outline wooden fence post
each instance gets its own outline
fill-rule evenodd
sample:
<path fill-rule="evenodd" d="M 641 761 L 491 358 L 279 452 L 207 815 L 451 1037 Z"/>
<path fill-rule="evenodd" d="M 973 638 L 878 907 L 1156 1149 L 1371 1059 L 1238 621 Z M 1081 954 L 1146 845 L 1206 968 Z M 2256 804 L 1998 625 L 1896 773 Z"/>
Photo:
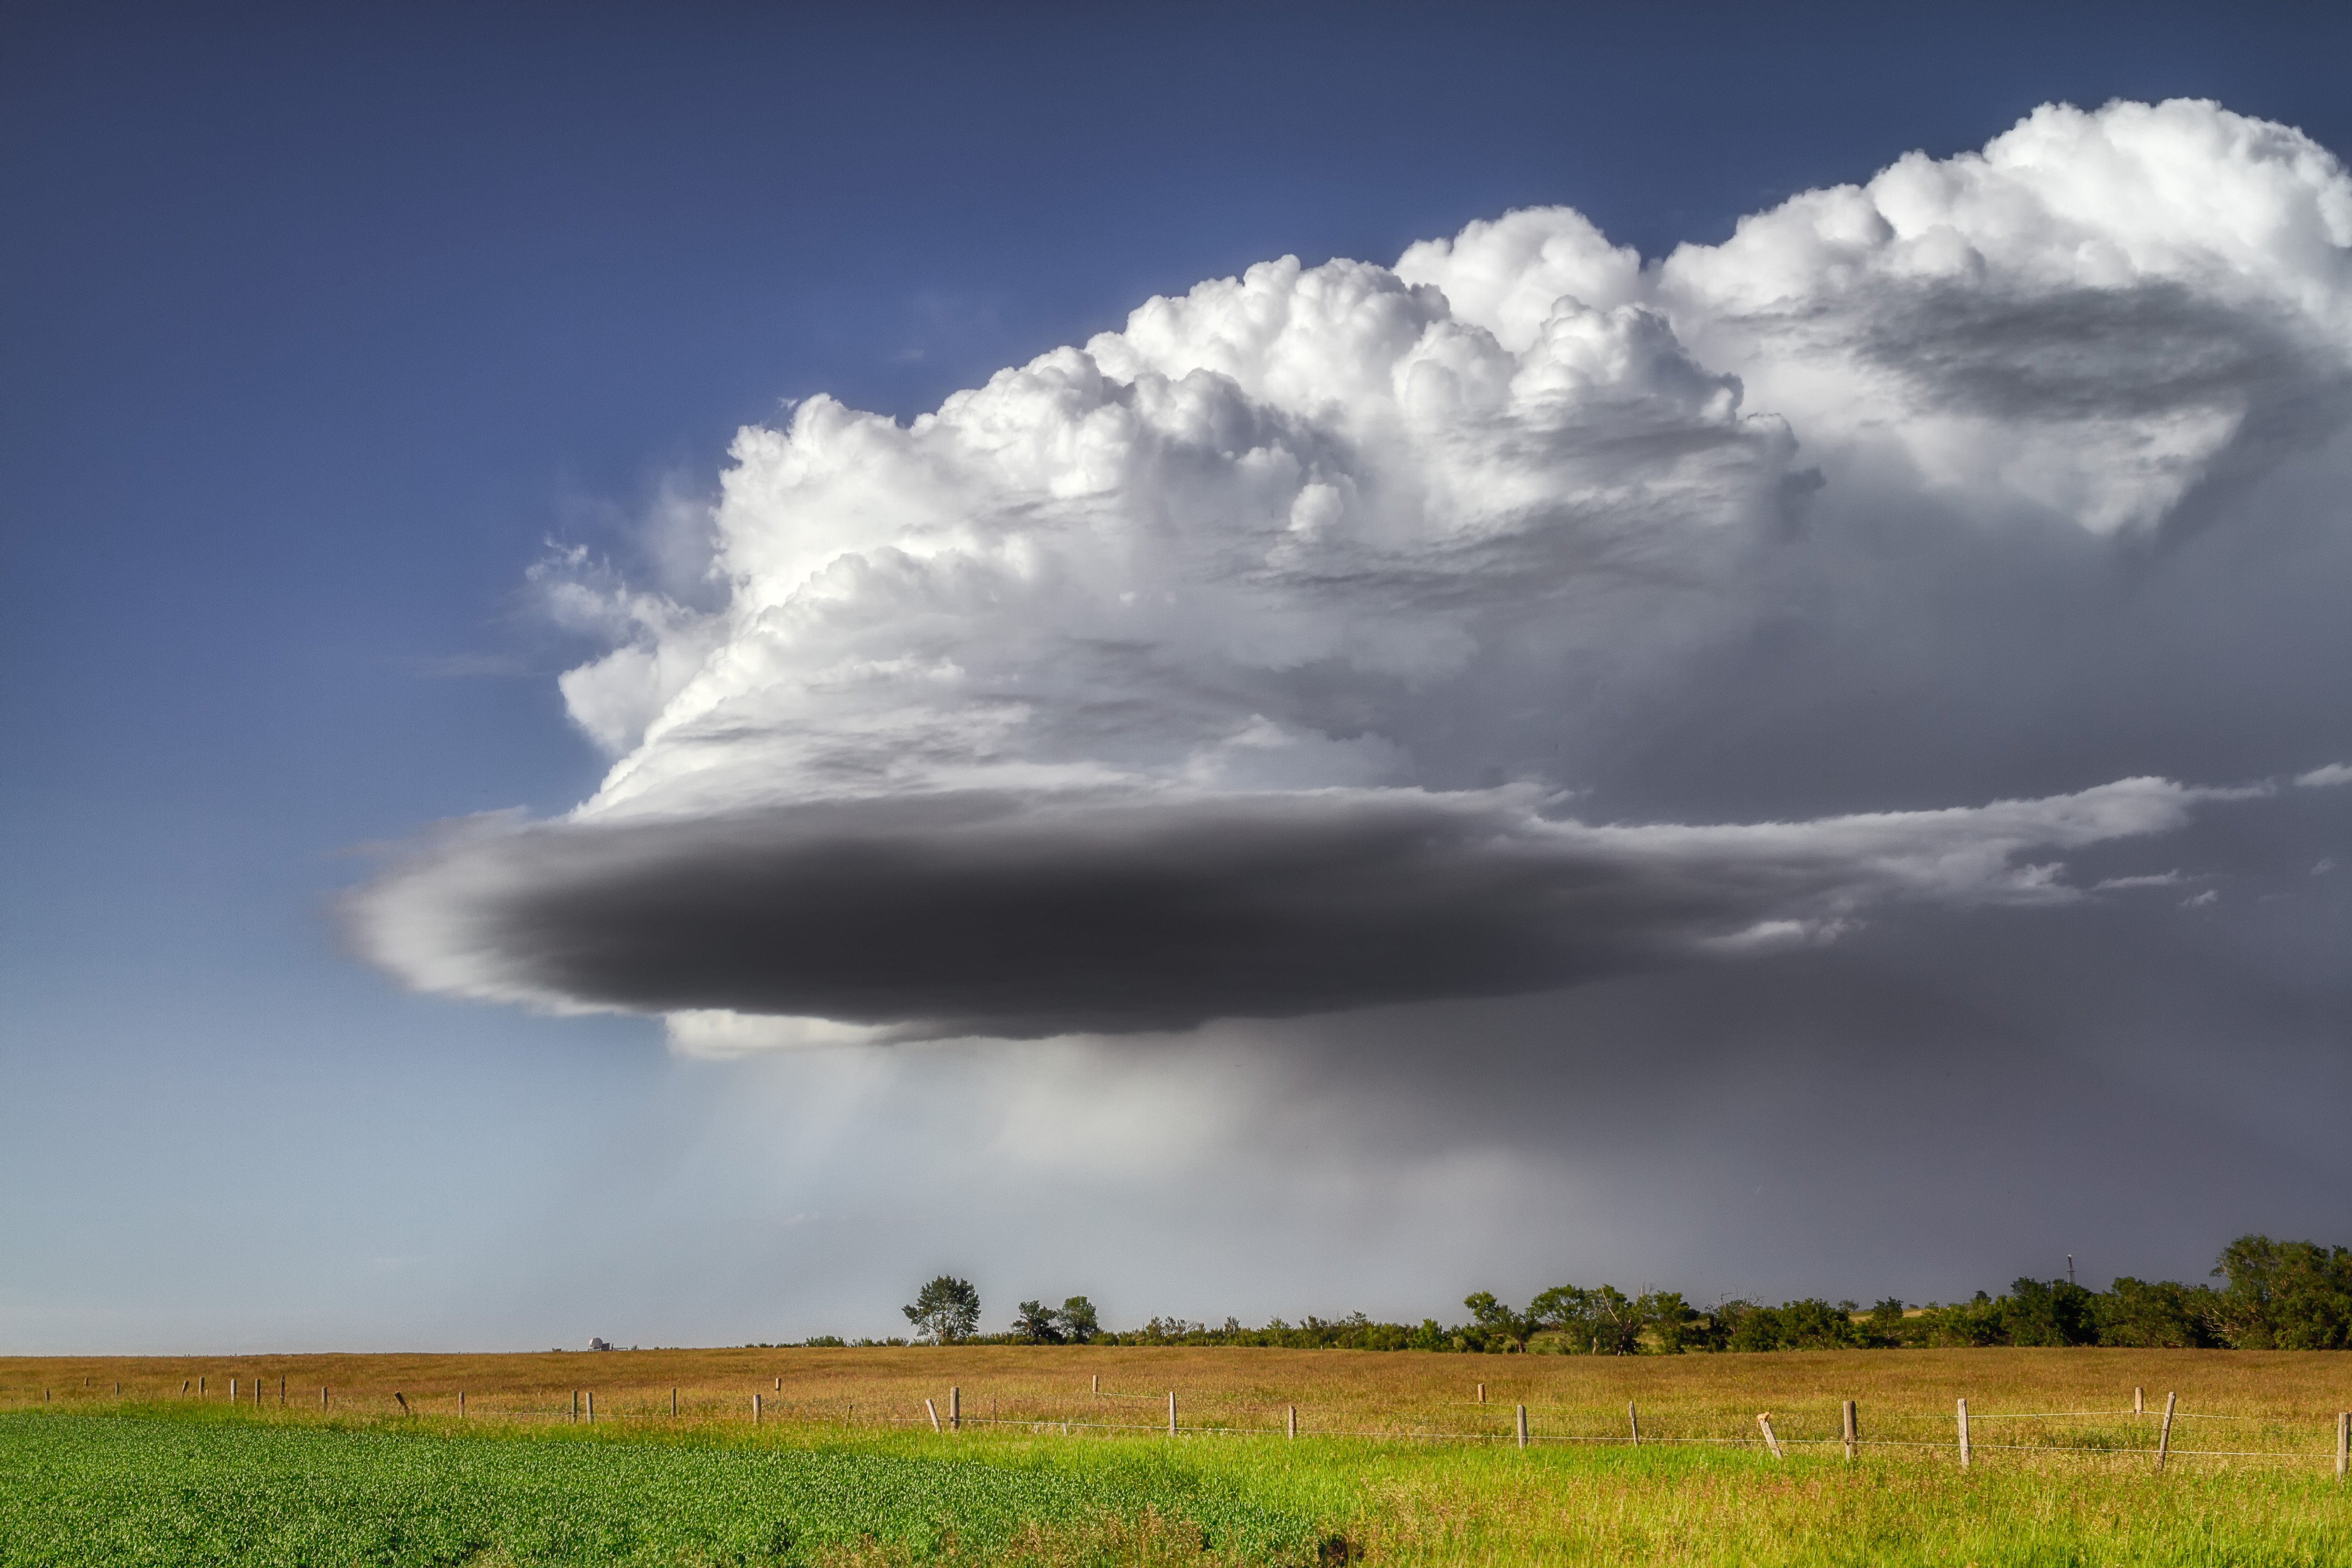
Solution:
<path fill-rule="evenodd" d="M 2137 1415 L 2145 1414 L 2144 1386 L 2136 1385 L 2133 1391 L 2133 1413 Z"/>
<path fill-rule="evenodd" d="M 930 1421 L 936 1434 L 942 1429 L 938 1412 L 932 1400 L 927 1397 L 924 1401 L 925 1407 L 929 1415 Z"/>
<path fill-rule="evenodd" d="M 678 1391 L 675 1384 L 671 1392 L 670 1413 L 672 1418 L 677 1419 L 678 1413 Z"/>
<path fill-rule="evenodd" d="M 2155 1473 L 2161 1474 L 2168 1453 L 2168 1443 L 2177 1399 L 2177 1392 L 2168 1393 L 2167 1403 L 2160 1429 L 2158 1446 L 2155 1462 Z"/>
<path fill-rule="evenodd" d="M 1776 1461 L 1783 1459 L 1784 1454 L 1772 1427 L 1769 1413 L 1759 1413 L 1757 1418 L 1768 1448 Z"/>
<path fill-rule="evenodd" d="M 585 1415 L 587 1420 L 592 1426 L 595 1418 L 594 1412 L 593 1391 L 589 1389 L 585 1395 Z"/>
<path fill-rule="evenodd" d="M 948 1426 L 950 1431 L 961 1431 L 961 1416 L 960 1386 L 950 1386 L 948 1397 Z"/>
<path fill-rule="evenodd" d="M 206 1395 L 208 1385 L 208 1378 L 205 1376 L 199 1376 L 197 1392 L 200 1398 Z"/>
<path fill-rule="evenodd" d="M 459 1419 L 464 1419 L 466 1415 L 466 1392 L 461 1388 L 457 1393 L 457 1415 Z"/>
<path fill-rule="evenodd" d="M 1286 1436 L 1294 1441 L 1297 1435 L 1297 1414 L 1296 1405 L 1286 1406 Z M 2343 1468 L 2341 1453 L 2339 1451 L 2339 1479 Z"/>
<path fill-rule="evenodd" d="M 1100 1393 L 1100 1378 L 1098 1373 L 1091 1375 L 1091 1391 L 1094 1394 L 1098 1396 Z"/>
<path fill-rule="evenodd" d="M 1635 1403 L 1629 1400 L 1628 1406 L 1629 1426 L 1633 1446 L 1641 1446 L 1641 1434 L 1638 1419 L 1638 1410 Z"/>
<path fill-rule="evenodd" d="M 281 1374 L 279 1392 L 279 1403 L 282 1408 L 287 1403 L 287 1379 Z"/>
<path fill-rule="evenodd" d="M 1859 1436 L 1856 1405 L 1853 1399 L 1843 1401 L 1843 1436 L 1845 1459 L 1850 1462 L 1856 1458 Z"/>
<path fill-rule="evenodd" d="M 237 1401 L 237 1379 L 232 1375 L 229 1381 L 229 1386 L 228 1402 L 234 1405 Z"/>
<path fill-rule="evenodd" d="M 576 1423 L 579 1417 L 580 1392 L 576 1389 L 571 1392 L 571 1411 L 570 1419 Z"/>
<path fill-rule="evenodd" d="M 1178 1435 L 1177 1394 L 1171 1389 L 1167 1395 L 1168 1425 L 1168 1436 L 1172 1438 Z"/>
<path fill-rule="evenodd" d="M 1959 1461 L 1963 1468 L 1970 1468 L 1971 1462 L 1968 1405 L 1965 1397 L 1960 1397 L 1957 1403 L 1957 1416 Z"/>
<path fill-rule="evenodd" d="M 2348 1471 L 2352 1471 L 2352 1412 L 2339 1412 L 2337 1422 L 2336 1458 L 2336 1475 L 2339 1485 L 2346 1481 Z"/>
<path fill-rule="evenodd" d="M 755 1426 L 760 1423 L 761 1415 L 761 1395 L 755 1391 L 751 1397 L 751 1419 Z"/>
<path fill-rule="evenodd" d="M 320 1389 L 320 1407 L 322 1411 L 329 1407 L 329 1388 L 323 1384 Z"/>
<path fill-rule="evenodd" d="M 1528 1447 L 1529 1439 L 1528 1429 L 1528 1408 L 1523 1403 L 1516 1406 L 1517 1446 L 1522 1449 Z"/>
<path fill-rule="evenodd" d="M 1486 1385 L 1482 1381 L 1476 1384 L 1476 1395 L 1475 1402 L 1484 1405 L 1486 1401 Z"/>

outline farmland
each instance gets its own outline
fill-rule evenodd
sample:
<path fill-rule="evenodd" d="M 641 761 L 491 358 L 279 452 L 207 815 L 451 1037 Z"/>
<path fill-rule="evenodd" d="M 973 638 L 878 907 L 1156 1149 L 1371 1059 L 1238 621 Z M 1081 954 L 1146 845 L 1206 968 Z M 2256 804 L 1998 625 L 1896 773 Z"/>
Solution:
<path fill-rule="evenodd" d="M 2352 1501 L 2330 1466 L 2335 1412 L 2352 1407 L 2352 1358 L 2323 1353 L 2022 1350 L 1601 1358 L 1315 1352 L 977 1347 L 461 1355 L 0 1360 L 0 1562 L 714 1563 L 719 1562 L 1312 1562 L 1339 1552 L 1371 1563 L 2352 1563 Z M 2150 1458 L 2166 1393 L 2180 1396 L 2165 1473 Z M 1958 1465 L 1953 1401 L 1966 1395 L 1973 1412 L 1974 1465 Z M 1838 1438 L 1843 1400 L 1856 1401 L 1865 1447 L 1848 1463 Z M 1786 1458 L 1765 1452 L 1755 1417 L 1769 1410 Z M 945 1418 L 957 1388 L 963 1429 L 933 1432 L 931 1411 Z M 1515 1441 L 1518 1405 L 1528 1406 L 1530 1447 Z M 1165 1431 L 1172 1390 L 1180 1436 Z"/>

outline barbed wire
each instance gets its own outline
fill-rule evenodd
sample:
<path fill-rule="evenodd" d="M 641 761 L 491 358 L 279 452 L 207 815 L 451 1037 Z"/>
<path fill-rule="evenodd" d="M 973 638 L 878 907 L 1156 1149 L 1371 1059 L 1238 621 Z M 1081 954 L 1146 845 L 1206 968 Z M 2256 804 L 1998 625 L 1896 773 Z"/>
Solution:
<path fill-rule="evenodd" d="M 1176 1436 L 1271 1437 L 1290 1436 L 1288 1426 L 1105 1422 L 1042 1415 L 939 1415 L 871 1408 L 860 1417 L 856 1401 L 779 1399 L 759 1392 L 757 1424 L 817 1416 L 854 1426 L 1025 1427 L 1034 1433 L 1149 1433 Z M 1638 1436 L 1513 1431 L 1482 1432 L 1313 1427 L 1302 1423 L 1295 1433 L 1298 1437 L 1410 1443 L 1717 1447 L 1759 1450 L 1769 1446 L 1758 1437 L 1677 1435 L 1644 1432 Z M 464 1405 L 459 1394 L 416 1395 L 415 1407 L 457 1400 L 457 1410 L 418 1410 L 396 1394 L 403 1410 L 448 1419 L 566 1422 L 587 1426 L 615 1421 L 702 1420 L 740 1405 L 740 1395 L 719 1401 L 705 1397 L 672 1410 L 654 1409 L 577 1408 L 562 1405 L 520 1409 Z M 2332 1460 L 2333 1450 L 2226 1450 L 2051 1443 L 1969 1443 L 1968 1451 L 2072 1454 L 2137 1459 L 2231 1458 L 2298 1462 Z M 69 1389 L 62 1401 L 47 1390 L 37 1405 L 25 1394 L 26 1407 L 169 1402 L 186 1397 L 242 1411 L 249 1401 L 206 1395 L 181 1396 L 166 1391 L 145 1398 Z M 1781 1447 L 1954 1451 L 1958 1439 L 1853 1438 L 1787 1436 L 1776 1437 Z M 2054 1412 L 1969 1412 L 1969 1421 L 2148 1418 L 2161 1415 L 2145 1408 Z M 2292 1428 L 2325 1417 L 2231 1415 L 2175 1410 L 2173 1418 L 2229 1421 Z M 392 1404 L 383 1394 L 346 1394 L 324 1408 L 333 1415 Z M 1249 1408 L 1297 1408 L 1263 1401 L 1235 1399 L 1193 1392 L 1190 1398 Z M 266 1395 L 254 1408 L 308 1411 L 308 1400 L 290 1398 L 290 1389 L 273 1401 Z M 1089 1391 L 1087 1399 L 1160 1402 L 1169 1394 Z M 1449 1401 L 1443 1407 L 1490 1408 L 1500 1402 Z M 1905 1412 L 1898 1421 L 1949 1419 Z"/>

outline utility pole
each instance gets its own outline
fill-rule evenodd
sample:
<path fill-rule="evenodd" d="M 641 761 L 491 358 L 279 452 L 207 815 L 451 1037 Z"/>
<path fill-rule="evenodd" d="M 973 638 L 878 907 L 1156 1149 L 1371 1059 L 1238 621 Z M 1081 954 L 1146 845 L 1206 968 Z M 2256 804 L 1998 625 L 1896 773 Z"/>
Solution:
<path fill-rule="evenodd" d="M 2068 1271 L 2067 1277 L 2070 1287 L 2075 1285 L 2075 1275 L 2074 1255 L 2067 1255 Z"/>

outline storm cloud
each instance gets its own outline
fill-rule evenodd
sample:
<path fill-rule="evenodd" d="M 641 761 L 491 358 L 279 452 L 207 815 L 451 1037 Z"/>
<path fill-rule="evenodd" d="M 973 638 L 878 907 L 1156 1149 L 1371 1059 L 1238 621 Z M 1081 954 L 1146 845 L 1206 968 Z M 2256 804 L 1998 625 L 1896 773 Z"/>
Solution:
<path fill-rule="evenodd" d="M 2041 110 L 1978 154 L 1905 158 L 1865 184 L 1810 193 L 1646 265 L 1565 207 L 1518 212 L 1408 249 L 1394 266 L 1282 259 L 1141 306 L 1123 329 L 1042 356 L 904 424 L 819 397 L 738 437 L 711 519 L 710 604 L 628 588 L 558 561 L 549 591 L 612 644 L 562 681 L 573 720 L 616 760 L 597 795 L 561 820 L 457 824 L 415 847 L 346 906 L 360 950 L 420 989 L 543 1008 L 663 1014 L 687 1048 L 1145 1031 L 1539 992 L 1603 978 L 1834 946 L 1868 923 L 2231 891 L 2260 858 L 2212 821 L 2283 810 L 2263 777 L 2326 782 L 2347 747 L 2340 494 L 2352 385 L 2352 181 L 2306 138 L 2200 102 Z M 2169 837 L 2204 858 L 2188 869 L 2131 858 Z"/>
<path fill-rule="evenodd" d="M 2059 799 L 1787 825 L 1601 826 L 1545 819 L 1523 793 L 1311 792 L 1087 802 L 971 793 L 788 806 L 717 818 L 525 826 L 467 837 L 377 891 L 369 907 L 376 952 L 436 987 L 489 998 L 659 1012 L 715 1009 L 908 1028 L 919 1034 L 1023 1036 L 1183 1029 L 1223 1016 L 1283 1017 L 1382 1004 L 1527 993 L 1679 959 L 1759 952 L 1828 939 L 1880 902 L 2040 903 L 2082 896 L 2016 854 L 2177 828 L 2200 792 L 2138 779 Z M 479 927 L 449 942 L 445 910 L 468 908 Z"/>

